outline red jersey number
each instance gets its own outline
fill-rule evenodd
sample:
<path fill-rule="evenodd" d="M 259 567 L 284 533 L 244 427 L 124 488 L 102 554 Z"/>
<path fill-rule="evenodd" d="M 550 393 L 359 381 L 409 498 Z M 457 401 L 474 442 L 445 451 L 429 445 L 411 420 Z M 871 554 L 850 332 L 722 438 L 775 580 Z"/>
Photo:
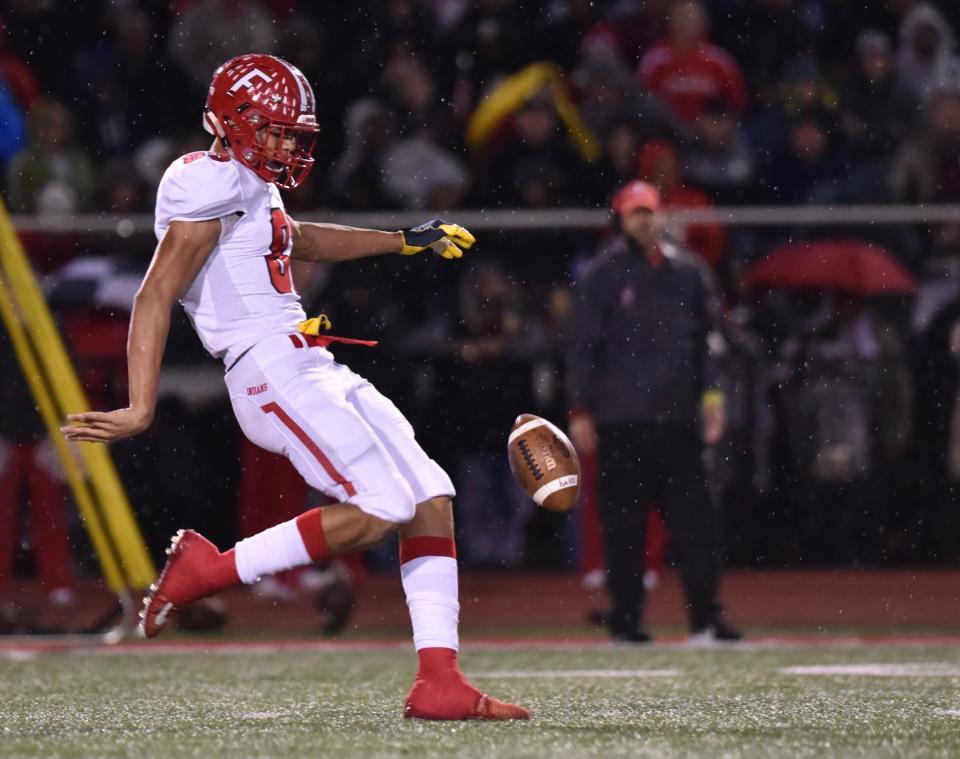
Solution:
<path fill-rule="evenodd" d="M 272 234 L 270 252 L 265 258 L 270 278 L 275 289 L 280 293 L 293 293 L 293 285 L 287 252 L 291 245 L 292 233 L 292 226 L 283 209 L 275 208 L 271 210 L 271 222 Z"/>

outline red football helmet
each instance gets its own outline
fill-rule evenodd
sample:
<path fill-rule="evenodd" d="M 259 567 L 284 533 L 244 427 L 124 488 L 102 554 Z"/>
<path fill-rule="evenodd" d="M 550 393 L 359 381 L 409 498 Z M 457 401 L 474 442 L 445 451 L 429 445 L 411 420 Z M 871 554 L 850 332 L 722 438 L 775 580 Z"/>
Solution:
<path fill-rule="evenodd" d="M 205 106 L 203 121 L 205 130 L 222 140 L 231 155 L 266 181 L 272 182 L 285 189 L 295 188 L 303 182 L 314 165 L 312 154 L 318 132 L 314 94 L 306 77 L 294 66 L 276 57 L 263 54 L 249 54 L 232 58 L 217 69 L 213 76 Z"/>

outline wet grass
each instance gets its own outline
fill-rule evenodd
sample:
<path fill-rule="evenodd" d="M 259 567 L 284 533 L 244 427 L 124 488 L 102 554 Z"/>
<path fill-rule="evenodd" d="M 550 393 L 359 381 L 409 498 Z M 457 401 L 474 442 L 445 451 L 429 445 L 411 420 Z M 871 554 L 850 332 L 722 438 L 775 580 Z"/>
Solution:
<path fill-rule="evenodd" d="M 526 704 L 536 715 L 530 723 L 432 723 L 403 721 L 400 710 L 416 663 L 411 653 L 396 651 L 249 655 L 196 653 L 171 656 L 66 654 L 0 662 L 0 757 L 290 757 L 445 756 L 562 757 L 595 756 L 666 757 L 904 757 L 960 755 L 960 651 L 945 647 L 863 647 L 840 649 L 809 648 L 693 650 L 676 647 L 557 651 L 534 649 L 466 653 L 462 665 L 486 691 Z M 858 664 L 945 664 L 936 676 L 795 675 L 780 671 L 792 665 Z M 675 670 L 676 674 L 656 677 L 509 676 L 518 672 L 572 670 Z"/>

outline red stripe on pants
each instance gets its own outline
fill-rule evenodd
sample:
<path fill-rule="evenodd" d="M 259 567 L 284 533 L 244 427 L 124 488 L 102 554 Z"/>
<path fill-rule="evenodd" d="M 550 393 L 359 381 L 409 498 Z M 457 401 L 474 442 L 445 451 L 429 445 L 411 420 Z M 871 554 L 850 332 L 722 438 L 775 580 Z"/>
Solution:
<path fill-rule="evenodd" d="M 356 495 L 356 490 L 352 483 L 348 480 L 334 467 L 332 463 L 317 445 L 295 421 L 274 401 L 261 407 L 264 413 L 273 413 L 300 441 L 310 452 L 336 484 L 344 488 L 347 498 Z"/>

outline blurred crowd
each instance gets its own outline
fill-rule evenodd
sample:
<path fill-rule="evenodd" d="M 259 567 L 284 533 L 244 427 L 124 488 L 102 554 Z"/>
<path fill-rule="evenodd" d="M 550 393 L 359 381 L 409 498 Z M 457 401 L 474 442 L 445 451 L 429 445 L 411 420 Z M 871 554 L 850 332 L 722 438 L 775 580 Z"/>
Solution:
<path fill-rule="evenodd" d="M 0 149 L 6 198 L 16 212 L 150 212 L 157 180 L 175 155 L 208 147 L 199 114 L 211 72 L 226 57 L 251 50 L 275 52 L 301 67 L 316 88 L 321 128 L 317 170 L 287 201 L 293 211 L 490 207 L 607 207 L 612 192 L 635 177 L 656 185 L 667 209 L 741 203 L 960 202 L 960 66 L 956 46 L 960 5 L 906 0 L 865 0 L 857 11 L 826 0 L 554 0 L 521 4 L 505 0 L 390 0 L 339 5 L 288 0 L 116 0 L 92 3 L 12 0 L 5 5 L 0 51 Z M 958 561 L 956 491 L 960 484 L 960 223 L 931 225 L 738 228 L 701 224 L 674 233 L 706 262 L 716 302 L 710 348 L 727 396 L 728 428 L 708 462 L 712 490 L 724 507 L 729 559 L 738 565 L 873 564 Z M 378 349 L 342 348 L 340 357 L 397 401 L 432 454 L 455 476 L 461 558 L 472 568 L 595 569 L 600 563 L 597 526 L 536 510 L 513 486 L 503 453 L 505 432 L 521 410 L 565 420 L 563 357 L 572 283 L 613 231 L 528 229 L 483 233 L 478 256 L 460 266 L 372 261 L 294 271 L 309 313 L 327 311 L 338 334 L 381 339 Z M 257 486 L 287 479 L 244 448 L 222 391 L 222 378 L 179 313 L 172 331 L 156 425 L 140 439 L 113 448 L 151 546 L 164 546 L 171 527 L 188 524 L 227 542 L 283 516 L 244 510 L 265 500 Z M 111 239 L 79 234 L 25 236 L 96 408 L 125 403 L 125 335 L 130 299 L 154 244 L 146 235 Z M 867 241 L 904 270 L 914 283 L 891 294 L 859 282 L 802 289 L 744 284 L 754 266 L 787 243 L 820 238 L 849 252 Z M 35 520 L 54 500 L 42 431 L 5 413 L 10 429 L 0 425 L 0 507 L 12 515 L 18 490 L 44 492 Z M 8 531 L 0 531 L 0 565 L 27 561 Z M 284 493 L 284 512 L 316 504 L 316 497 L 296 488 Z M 37 564 L 52 590 L 65 584 L 56 569 Z M 0 368 L 16 373 L 4 345 Z M 14 461 L 9 443 L 27 452 Z"/>
<path fill-rule="evenodd" d="M 250 51 L 276 53 L 300 67 L 315 87 L 322 130 L 318 153 L 321 167 L 289 202 L 296 208 L 340 209 L 601 206 L 624 180 L 636 177 L 656 182 L 672 206 L 872 201 L 943 202 L 960 200 L 960 69 L 956 39 L 960 10 L 952 1 L 868 0 L 853 13 L 844 4 L 822 0 L 547 0 L 537 3 L 489 0 L 390 0 L 342 5 L 296 0 L 11 0 L 0 14 L 0 160 L 9 201 L 17 212 L 151 211 L 154 188 L 170 158 L 208 143 L 200 127 L 200 109 L 214 67 L 231 56 Z M 702 240 L 707 255 L 721 255 L 723 239 Z"/>
<path fill-rule="evenodd" d="M 760 259 L 746 267 L 743 281 L 801 243 L 832 261 L 871 250 L 884 261 L 875 278 L 849 281 L 841 268 L 818 287 L 795 288 L 773 277 L 730 293 L 715 278 L 709 348 L 726 400 L 726 431 L 709 450 L 707 467 L 712 494 L 723 507 L 728 559 L 733 566 L 874 566 L 958 562 L 956 493 L 960 483 L 960 256 L 935 258 L 955 275 L 911 277 L 896 261 L 895 250 L 849 238 L 786 243 L 797 231 L 779 228 Z M 595 460 L 584 456 L 584 501 L 572 519 L 536 508 L 514 485 L 505 456 L 505 436 L 519 412 L 536 413 L 566 426 L 565 370 L 573 283 L 612 237 L 609 229 L 576 232 L 538 229 L 481 235 L 483 253 L 446 267 L 435 260 L 364 260 L 347 265 L 295 267 L 294 277 L 308 313 L 328 313 L 336 334 L 381 340 L 377 348 L 337 346 L 335 355 L 393 399 L 413 424 L 423 445 L 455 479 L 459 556 L 469 569 L 592 570 L 602 566 L 600 535 L 596 521 Z M 324 500 L 309 491 L 284 460 L 255 450 L 239 432 L 223 389 L 222 366 L 205 355 L 184 314 L 177 308 L 165 359 L 156 421 L 147 433 L 111 447 L 144 531 L 156 552 L 163 550 L 172 528 L 189 524 L 225 544 Z M 153 243 L 146 234 L 112 244 L 101 235 L 31 237 L 37 268 L 44 271 L 42 252 L 52 239 L 85 254 L 50 269 L 42 279 L 94 408 L 113 408 L 127 403 L 126 332 L 130 304 Z M 52 536 L 30 533 L 62 507 L 65 491 L 50 455 L 9 348 L 0 346 L 0 513 L 5 513 L 0 562 L 25 564 L 29 548 Z M 394 559 L 390 545 L 368 557 L 368 568 L 385 570 Z M 36 551 L 37 571 L 47 571 L 54 589 L 58 570 L 41 563 L 63 553 Z M 664 561 L 662 529 L 652 552 Z M 84 545 L 81 529 L 73 522 L 74 546 Z M 903 284 L 884 290 L 887 278 L 903 277 Z"/>

